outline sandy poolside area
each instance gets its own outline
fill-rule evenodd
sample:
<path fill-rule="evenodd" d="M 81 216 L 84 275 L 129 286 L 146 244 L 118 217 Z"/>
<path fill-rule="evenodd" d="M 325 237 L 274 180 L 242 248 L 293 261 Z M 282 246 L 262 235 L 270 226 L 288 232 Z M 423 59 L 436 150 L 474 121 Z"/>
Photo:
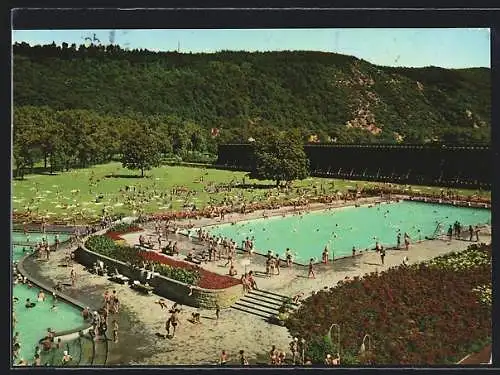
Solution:
<path fill-rule="evenodd" d="M 86 273 L 81 265 L 75 264 L 79 282 L 75 288 L 68 287 L 67 293 L 78 299 L 95 301 L 93 307 L 98 304 L 105 290 L 117 290 L 123 309 L 121 314 L 128 314 L 134 317 L 122 325 L 121 340 L 116 344 L 110 342 L 110 358 L 107 364 L 178 365 L 192 365 L 215 364 L 221 351 L 226 350 L 232 359 L 236 360 L 238 351 L 244 349 L 251 363 L 264 359 L 272 344 L 288 352 L 288 344 L 292 340 L 286 328 L 269 324 L 262 318 L 232 309 L 222 310 L 219 321 L 215 321 L 215 311 L 183 307 L 181 322 L 175 337 L 171 339 L 158 338 L 155 334 L 159 332 L 165 334 L 164 324 L 169 314 L 154 302 L 159 297 L 141 295 L 125 286 L 110 282 L 107 278 Z M 335 285 L 346 277 L 360 276 L 375 271 L 382 271 L 391 267 L 400 265 L 404 256 L 408 256 L 410 263 L 417 263 L 449 252 L 463 250 L 472 243 L 455 239 L 450 242 L 442 240 L 431 240 L 412 244 L 409 251 L 401 250 L 387 250 L 384 265 L 382 265 L 379 255 L 373 252 L 365 253 L 354 257 L 339 259 L 329 264 L 316 266 L 316 279 L 308 279 L 306 266 L 293 265 L 290 269 L 283 267 L 280 274 L 270 277 L 258 276 L 256 280 L 259 288 L 290 296 L 302 291 L 307 295 L 314 291 Z M 69 269 L 56 266 L 67 250 L 53 253 L 49 262 L 38 262 L 38 274 L 46 280 L 69 282 Z M 183 254 L 193 247 L 200 248 L 200 244 L 182 235 L 168 235 L 172 239 L 178 241 Z M 152 234 L 153 223 L 148 223 L 144 232 L 127 234 L 123 236 L 130 244 L 136 244 L 140 234 Z M 254 255 L 247 270 L 264 271 L 264 256 Z M 225 274 L 228 269 L 223 266 L 224 260 L 201 265 L 206 269 Z M 243 216 L 236 214 L 226 216 L 226 221 L 259 217 L 262 213 L 258 212 Z M 201 324 L 195 325 L 187 320 L 193 311 L 201 313 Z M 239 276 L 245 270 L 240 261 L 248 255 L 239 253 L 235 265 Z M 218 219 L 203 219 L 198 222 L 191 222 L 197 226 L 209 225 Z M 491 236 L 482 232 L 481 242 L 491 243 Z M 169 308 L 175 301 L 167 301 Z M 285 210 L 276 212 L 281 215 Z"/>

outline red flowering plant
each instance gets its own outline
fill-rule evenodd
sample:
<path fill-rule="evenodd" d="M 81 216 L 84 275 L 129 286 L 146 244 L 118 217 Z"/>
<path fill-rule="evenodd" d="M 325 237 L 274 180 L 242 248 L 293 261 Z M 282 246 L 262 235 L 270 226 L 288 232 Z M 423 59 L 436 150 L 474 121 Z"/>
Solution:
<path fill-rule="evenodd" d="M 339 283 L 336 287 L 320 291 L 306 299 L 299 309 L 290 316 L 285 323 L 293 336 L 300 336 L 311 342 L 323 337 L 333 322 L 341 326 L 341 354 L 365 364 L 371 363 L 389 365 L 405 364 L 412 365 L 454 363 L 472 351 L 484 347 L 491 339 L 491 306 L 483 302 L 477 290 L 478 285 L 491 285 L 491 246 L 482 245 L 466 251 L 470 259 L 481 259 L 477 264 L 463 260 L 464 254 L 456 253 L 437 258 L 427 264 L 393 268 L 381 273 L 371 273 L 360 279 Z M 360 347 L 366 334 L 370 336 L 364 345 L 370 347 L 369 354 L 359 355 Z M 460 267 L 449 267 L 455 260 L 459 261 Z M 322 361 L 321 357 L 312 359 Z"/>
<path fill-rule="evenodd" d="M 159 264 L 166 265 L 172 267 L 199 272 L 199 278 L 196 285 L 201 288 L 208 289 L 225 289 L 242 283 L 239 279 L 226 275 L 221 275 L 204 269 L 200 267 L 184 261 L 172 259 L 172 258 L 166 255 L 151 251 L 141 251 L 141 256 L 146 260 Z"/>
<path fill-rule="evenodd" d="M 108 233 L 104 236 L 92 236 L 87 240 L 86 245 L 88 249 L 106 256 L 115 259 L 132 264 L 140 264 L 141 260 L 152 262 L 166 267 L 160 273 L 165 276 L 206 289 L 224 289 L 241 284 L 240 280 L 231 276 L 218 274 L 204 269 L 196 265 L 183 261 L 174 259 L 166 255 L 152 251 L 142 251 L 128 246 L 118 245 Z"/>

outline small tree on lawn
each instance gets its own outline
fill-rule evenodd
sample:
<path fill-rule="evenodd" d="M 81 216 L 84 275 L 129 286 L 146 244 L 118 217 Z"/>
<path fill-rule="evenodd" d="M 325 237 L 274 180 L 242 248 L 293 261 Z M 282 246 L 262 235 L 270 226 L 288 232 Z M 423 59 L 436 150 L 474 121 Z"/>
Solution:
<path fill-rule="evenodd" d="M 309 161 L 304 151 L 302 141 L 300 135 L 293 131 L 287 131 L 289 132 L 275 133 L 264 135 L 255 142 L 254 147 L 253 155 L 255 163 L 254 170 L 250 172 L 249 177 L 261 180 L 271 180 L 276 181 L 276 186 L 279 187 L 282 181 L 290 182 L 294 180 L 301 180 L 309 177 Z"/>
<path fill-rule="evenodd" d="M 122 154 L 122 163 L 123 167 L 133 170 L 141 169 L 141 177 L 144 177 L 144 171 L 160 165 L 161 157 L 160 146 L 153 135 L 149 134 L 146 129 L 133 129 L 125 134 L 123 138 L 121 150 Z"/>

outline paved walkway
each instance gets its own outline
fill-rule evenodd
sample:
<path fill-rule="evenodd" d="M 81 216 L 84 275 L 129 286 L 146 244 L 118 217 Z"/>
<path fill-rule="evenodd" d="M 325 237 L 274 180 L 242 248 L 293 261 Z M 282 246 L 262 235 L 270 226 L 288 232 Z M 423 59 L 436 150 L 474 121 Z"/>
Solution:
<path fill-rule="evenodd" d="M 184 307 L 181 316 L 181 323 L 175 338 L 170 340 L 157 337 L 157 333 L 165 334 L 164 324 L 168 314 L 154 303 L 158 296 L 145 296 L 137 293 L 128 287 L 110 282 L 107 278 L 87 273 L 81 265 L 75 264 L 78 277 L 76 288 L 68 287 L 67 293 L 93 307 L 98 307 L 105 290 L 117 290 L 122 307 L 120 315 L 120 341 L 116 344 L 110 343 L 110 353 L 108 364 L 177 365 L 214 364 L 222 350 L 226 350 L 234 360 L 242 348 L 253 362 L 273 345 L 280 349 L 287 350 L 291 338 L 286 328 L 269 324 L 259 317 L 231 309 L 222 311 L 220 320 L 216 322 L 214 311 Z M 354 277 L 400 265 L 403 257 L 407 255 L 411 263 L 417 263 L 446 253 L 465 249 L 471 242 L 454 240 L 450 241 L 434 240 L 413 244 L 409 251 L 399 250 L 387 250 L 385 264 L 381 264 L 379 255 L 372 252 L 352 258 L 339 259 L 332 264 L 316 266 L 317 279 L 308 279 L 306 267 L 294 265 L 291 269 L 282 268 L 280 275 L 257 278 L 258 287 L 291 296 L 301 291 L 307 294 L 320 289 L 333 286 L 346 277 Z M 69 269 L 57 267 L 64 255 L 64 250 L 54 254 L 48 262 L 31 262 L 30 271 L 36 273 L 38 277 L 50 282 L 69 282 Z M 171 235 L 179 241 L 181 249 L 185 253 L 191 248 L 201 246 L 181 235 Z M 215 272 L 226 273 L 227 269 L 223 267 L 224 261 L 219 261 L 202 266 Z M 256 271 L 263 271 L 264 267 L 263 257 L 254 255 L 250 268 Z M 202 324 L 194 325 L 189 322 L 190 314 L 195 311 L 200 312 Z M 239 274 L 245 269 L 239 262 L 248 255 L 238 254 L 235 264 Z M 135 233 L 124 236 L 129 243 L 137 243 L 140 233 Z M 482 242 L 490 242 L 490 236 L 483 235 Z M 172 305 L 175 301 L 167 301 L 168 306 Z"/>

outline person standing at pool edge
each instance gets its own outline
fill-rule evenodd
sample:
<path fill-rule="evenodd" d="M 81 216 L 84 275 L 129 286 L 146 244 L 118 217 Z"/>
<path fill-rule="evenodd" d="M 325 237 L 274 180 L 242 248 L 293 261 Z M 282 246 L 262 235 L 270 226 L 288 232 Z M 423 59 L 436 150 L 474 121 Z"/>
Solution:
<path fill-rule="evenodd" d="M 380 250 L 380 254 L 381 260 L 382 265 L 384 265 L 384 260 L 386 253 L 385 255 L 385 250 L 383 246 L 382 246 Z"/>
<path fill-rule="evenodd" d="M 405 232 L 404 236 L 405 248 L 408 252 L 409 249 L 410 241 L 410 239 L 409 235 Z"/>
<path fill-rule="evenodd" d="M 322 254 L 322 262 L 325 264 L 327 264 L 329 259 L 328 260 L 329 256 L 327 245 L 326 247 L 325 245 L 325 247 Z"/>
<path fill-rule="evenodd" d="M 310 260 L 308 271 L 308 278 L 310 278 L 312 276 L 313 279 L 315 279 L 315 275 L 313 267 L 313 263 L 314 259 L 312 257 Z"/>
<path fill-rule="evenodd" d="M 448 240 L 451 241 L 453 236 L 453 230 L 452 225 L 450 225 L 447 232 Z"/>
<path fill-rule="evenodd" d="M 398 232 L 397 237 L 397 249 L 400 249 L 401 245 L 401 234 L 402 233 Z"/>

